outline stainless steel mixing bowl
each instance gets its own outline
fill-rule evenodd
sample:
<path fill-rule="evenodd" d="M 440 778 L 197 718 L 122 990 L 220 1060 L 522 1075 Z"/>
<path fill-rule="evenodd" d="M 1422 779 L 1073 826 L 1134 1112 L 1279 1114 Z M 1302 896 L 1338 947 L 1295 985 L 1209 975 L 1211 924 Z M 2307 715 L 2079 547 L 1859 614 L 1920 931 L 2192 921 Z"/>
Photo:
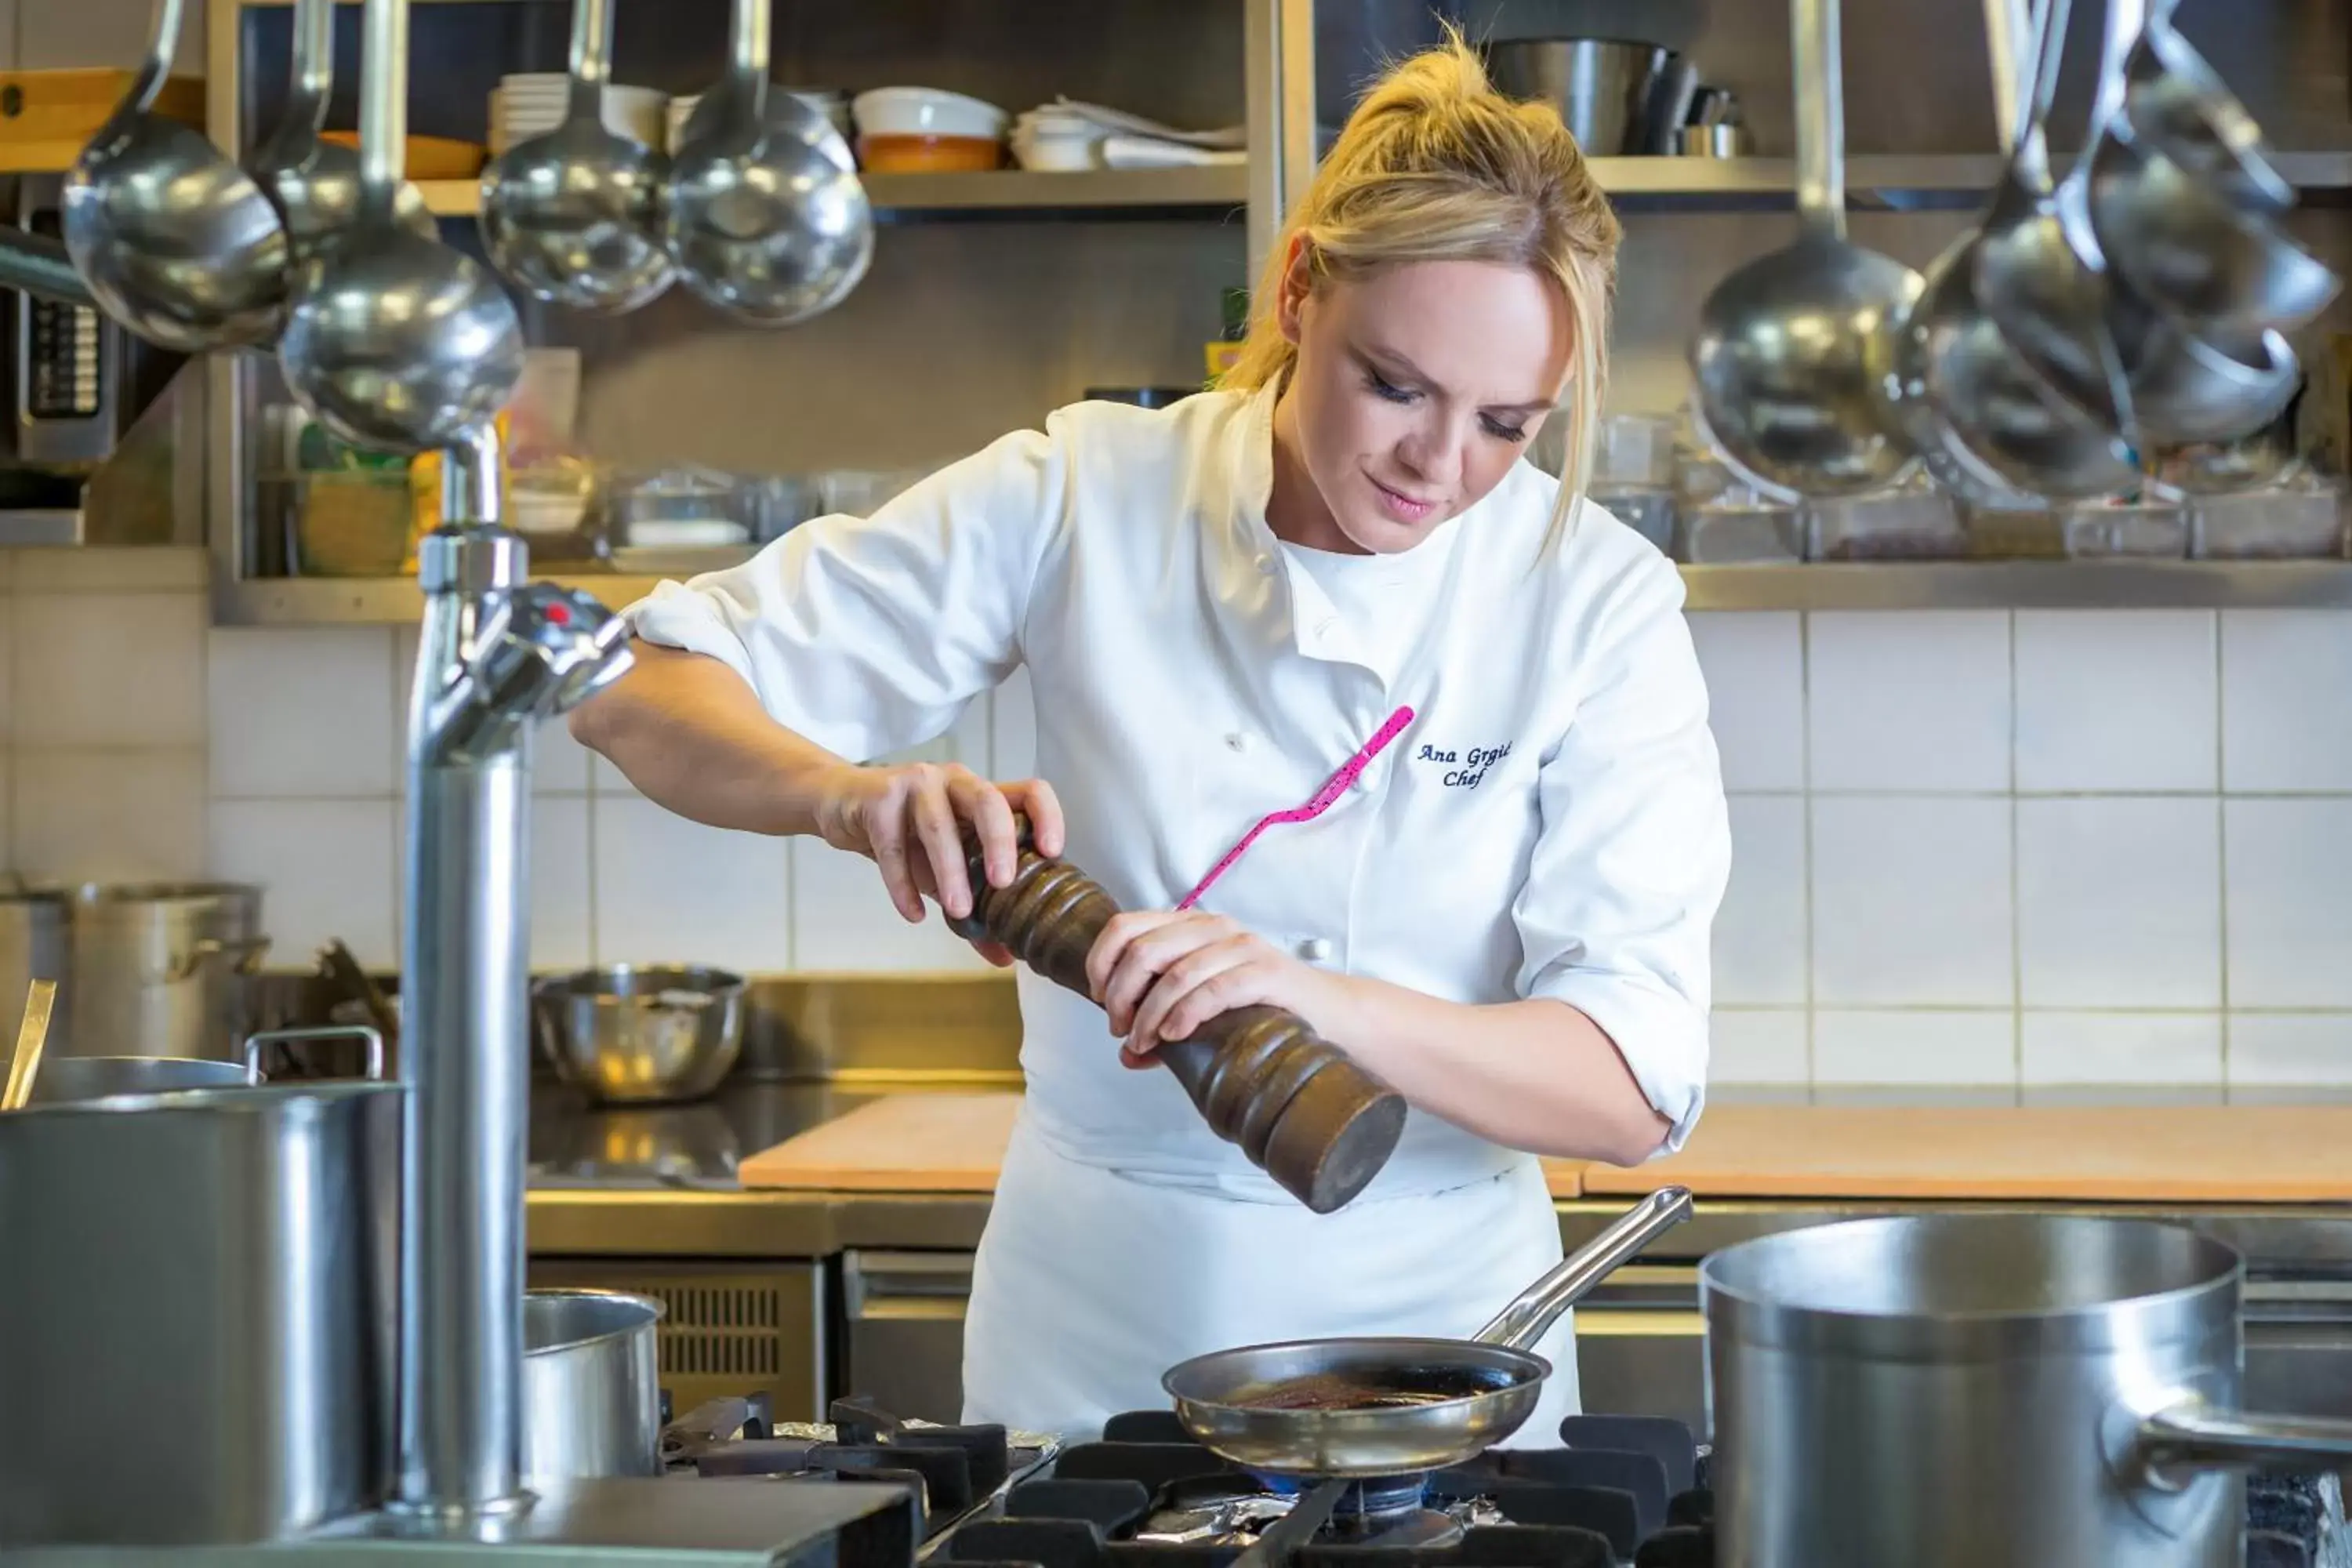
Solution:
<path fill-rule="evenodd" d="M 559 1078 L 604 1103 L 659 1103 L 695 1100 L 712 1092 L 732 1069 L 741 1050 L 745 984 L 740 975 L 705 967 L 610 965 L 539 980 L 533 986 L 534 1024 L 542 1047 Z"/>

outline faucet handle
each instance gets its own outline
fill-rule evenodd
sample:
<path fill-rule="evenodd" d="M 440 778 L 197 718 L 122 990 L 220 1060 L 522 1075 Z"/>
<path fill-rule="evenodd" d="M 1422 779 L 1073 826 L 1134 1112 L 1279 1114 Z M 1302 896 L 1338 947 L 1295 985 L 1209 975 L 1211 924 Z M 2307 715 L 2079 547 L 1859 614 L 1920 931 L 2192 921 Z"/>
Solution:
<path fill-rule="evenodd" d="M 625 672 L 632 662 L 628 622 L 588 593 L 542 582 L 525 584 L 509 595 L 502 627 L 482 650 L 476 668 L 493 708 L 513 714 L 546 718 L 563 713 Z"/>

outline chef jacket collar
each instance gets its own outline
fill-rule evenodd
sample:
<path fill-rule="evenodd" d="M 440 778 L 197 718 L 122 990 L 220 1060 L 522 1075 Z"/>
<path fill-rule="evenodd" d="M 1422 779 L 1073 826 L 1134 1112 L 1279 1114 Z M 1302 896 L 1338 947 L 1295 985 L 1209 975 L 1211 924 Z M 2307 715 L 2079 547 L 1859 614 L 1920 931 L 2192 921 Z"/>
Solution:
<path fill-rule="evenodd" d="M 1224 470 L 1232 476 L 1220 581 L 1246 584 L 1254 580 L 1279 584 L 1286 591 L 1260 595 L 1244 590 L 1227 596 L 1230 603 L 1260 605 L 1270 640 L 1280 640 L 1301 656 L 1323 661 L 1349 663 L 1380 673 L 1358 639 L 1361 630 L 1345 616 L 1313 576 L 1290 559 L 1266 521 L 1273 475 L 1274 413 L 1282 385 L 1276 381 L 1253 394 L 1241 417 L 1232 422 Z M 1468 513 L 1442 522 L 1419 546 L 1392 558 L 1402 574 L 1445 574 L 1453 564 L 1457 532 Z"/>

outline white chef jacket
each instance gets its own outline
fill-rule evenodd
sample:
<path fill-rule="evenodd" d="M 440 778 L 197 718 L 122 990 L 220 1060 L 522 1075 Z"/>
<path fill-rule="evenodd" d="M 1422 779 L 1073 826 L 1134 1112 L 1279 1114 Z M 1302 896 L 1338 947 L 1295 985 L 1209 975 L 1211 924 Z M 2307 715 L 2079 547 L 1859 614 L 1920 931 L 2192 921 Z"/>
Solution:
<path fill-rule="evenodd" d="M 1606 1030 L 1680 1147 L 1704 1105 L 1710 927 L 1729 868 L 1726 803 L 1676 571 L 1646 542 L 1588 502 L 1559 549 L 1544 551 L 1558 481 L 1522 461 L 1487 498 L 1394 563 L 1441 576 L 1424 629 L 1402 657 L 1383 657 L 1268 529 L 1274 392 L 1200 394 L 1160 410 L 1083 402 L 935 474 L 866 517 L 807 521 L 739 567 L 659 587 L 628 612 L 639 637 L 717 658 L 744 677 L 780 723 L 858 761 L 915 746 L 951 727 L 964 706 L 1026 664 L 1034 691 L 1037 765 L 1065 805 L 1067 854 L 1127 909 L 1171 908 L 1261 816 L 1303 804 L 1401 707 L 1413 716 L 1341 800 L 1315 820 L 1269 828 L 1201 901 L 1311 960 L 1466 1004 L 1557 997 Z M 1081 1436 L 1116 1410 L 1165 1405 L 1158 1373 L 1183 1355 L 1234 1344 L 1331 1332 L 1469 1333 L 1560 1255 L 1557 1228 L 1535 1161 L 1416 1110 L 1387 1169 L 1340 1215 L 1311 1216 L 1208 1129 L 1171 1075 L 1124 1068 L 1099 1007 L 1025 971 L 1018 974 L 1026 1099 L 977 1266 L 967 1331 L 967 1414 Z M 1541 1346 L 1559 1365 L 1528 1441 L 1577 1405 L 1567 1323 Z"/>

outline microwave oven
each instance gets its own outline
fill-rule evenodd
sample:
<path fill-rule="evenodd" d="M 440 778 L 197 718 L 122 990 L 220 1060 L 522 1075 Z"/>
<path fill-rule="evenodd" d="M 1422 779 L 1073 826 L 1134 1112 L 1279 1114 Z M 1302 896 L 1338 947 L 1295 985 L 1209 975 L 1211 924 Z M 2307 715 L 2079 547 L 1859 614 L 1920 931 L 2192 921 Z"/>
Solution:
<path fill-rule="evenodd" d="M 184 358 L 147 345 L 93 307 L 69 305 L 14 291 L 0 295 L 7 303 L 9 434 L 8 465 L 20 469 L 89 469 L 110 457 L 137 417 L 160 395 Z M 15 221 L 20 229 L 61 239 L 62 175 L 29 174 L 17 177 Z"/>

